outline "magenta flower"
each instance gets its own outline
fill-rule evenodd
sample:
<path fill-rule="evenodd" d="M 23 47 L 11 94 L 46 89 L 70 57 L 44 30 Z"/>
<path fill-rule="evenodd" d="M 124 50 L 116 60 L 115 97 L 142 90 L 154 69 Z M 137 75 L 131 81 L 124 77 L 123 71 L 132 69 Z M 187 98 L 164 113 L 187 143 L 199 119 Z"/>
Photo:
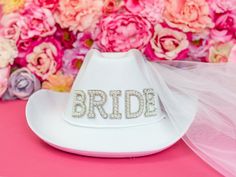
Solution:
<path fill-rule="evenodd" d="M 76 35 L 72 33 L 72 32 L 67 29 L 62 29 L 61 27 L 57 26 L 57 30 L 54 35 L 54 38 L 58 40 L 65 49 L 68 49 L 73 48 L 73 44 L 76 40 Z"/>
<path fill-rule="evenodd" d="M 211 34 L 210 34 L 212 39 L 219 42 L 227 42 L 235 38 L 236 22 L 236 12 L 231 12 L 230 11 L 220 14 L 215 14 L 214 16 L 215 27 L 211 30 Z"/>

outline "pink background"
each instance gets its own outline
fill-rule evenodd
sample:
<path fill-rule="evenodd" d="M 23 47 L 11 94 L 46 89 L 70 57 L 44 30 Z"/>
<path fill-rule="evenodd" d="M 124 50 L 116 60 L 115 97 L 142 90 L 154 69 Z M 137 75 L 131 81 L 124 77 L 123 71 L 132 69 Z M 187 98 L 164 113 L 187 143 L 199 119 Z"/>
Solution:
<path fill-rule="evenodd" d="M 176 177 L 217 177 L 221 176 L 199 158 L 184 144 L 182 140 L 178 142 L 170 148 L 158 154 L 140 158 L 118 159 L 107 159 L 86 157 L 69 154 L 53 148 L 43 142 L 33 134 L 27 125 L 24 112 L 26 101 L 14 101 L 12 102 L 0 102 L 0 138 L 1 142 L 0 147 L 0 176 L 25 177 L 75 177 L 125 177 L 149 177 L 153 176 Z"/>

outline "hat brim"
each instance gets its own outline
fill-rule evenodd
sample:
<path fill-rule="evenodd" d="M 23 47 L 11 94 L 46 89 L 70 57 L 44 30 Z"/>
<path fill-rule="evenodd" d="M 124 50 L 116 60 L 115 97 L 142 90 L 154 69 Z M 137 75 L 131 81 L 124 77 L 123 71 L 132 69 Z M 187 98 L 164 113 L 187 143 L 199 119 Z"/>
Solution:
<path fill-rule="evenodd" d="M 183 133 L 177 133 L 170 120 L 168 117 L 154 123 L 131 127 L 105 128 L 94 128 L 73 125 L 67 122 L 63 119 L 64 111 L 69 97 L 68 93 L 62 93 L 45 90 L 40 90 L 32 95 L 28 101 L 26 108 L 26 114 L 28 125 L 37 136 L 47 143 L 59 149 L 73 153 L 89 156 L 106 157 L 127 157 L 142 156 L 158 152 L 169 147 L 179 140 L 189 127 L 195 115 L 196 110 L 192 110 L 192 116 L 181 131 Z M 186 102 L 191 101 L 186 98 L 181 97 Z"/>

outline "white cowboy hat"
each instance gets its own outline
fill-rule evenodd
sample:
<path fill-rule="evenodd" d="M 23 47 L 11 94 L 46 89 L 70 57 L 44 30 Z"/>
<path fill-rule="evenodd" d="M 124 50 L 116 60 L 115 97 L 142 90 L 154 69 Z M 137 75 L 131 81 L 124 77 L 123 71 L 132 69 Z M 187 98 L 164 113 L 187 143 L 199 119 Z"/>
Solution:
<path fill-rule="evenodd" d="M 78 154 L 102 157 L 130 157 L 146 155 L 161 151 L 172 145 L 181 138 L 188 129 L 192 122 L 196 113 L 196 105 L 193 100 L 177 92 L 173 92 L 174 95 L 186 110 L 184 116 L 188 117 L 187 121 L 182 121 L 180 128 L 177 130 L 166 113 L 161 100 L 157 89 L 152 87 L 152 81 L 150 81 L 143 67 L 147 62 L 139 51 L 133 49 L 128 52 L 118 53 L 101 53 L 93 48 L 87 55 L 80 71 L 76 78 L 70 93 L 60 93 L 47 90 L 41 90 L 36 92 L 29 98 L 26 109 L 26 115 L 28 124 L 35 134 L 41 138 L 42 140 L 59 149 Z M 182 114 L 175 114 L 181 119 Z"/>

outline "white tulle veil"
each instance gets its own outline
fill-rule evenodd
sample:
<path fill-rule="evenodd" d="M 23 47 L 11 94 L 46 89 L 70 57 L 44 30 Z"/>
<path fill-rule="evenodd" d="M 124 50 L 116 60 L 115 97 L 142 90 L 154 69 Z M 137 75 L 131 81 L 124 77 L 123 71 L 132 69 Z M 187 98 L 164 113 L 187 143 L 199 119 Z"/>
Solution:
<path fill-rule="evenodd" d="M 181 124 L 189 118 L 184 113 L 181 119 L 177 119 L 175 115 L 188 111 L 181 104 L 178 99 L 173 96 L 172 92 L 176 91 L 197 100 L 197 112 L 194 120 L 187 132 L 182 138 L 189 147 L 199 156 L 215 169 L 225 176 L 236 176 L 236 64 L 232 63 L 223 63 L 215 64 L 185 61 L 163 61 L 155 63 L 147 61 L 145 61 L 141 67 L 147 77 L 150 81 L 153 87 L 157 89 L 158 92 L 165 96 L 160 98 L 166 113 L 176 128 L 180 130 Z"/>

